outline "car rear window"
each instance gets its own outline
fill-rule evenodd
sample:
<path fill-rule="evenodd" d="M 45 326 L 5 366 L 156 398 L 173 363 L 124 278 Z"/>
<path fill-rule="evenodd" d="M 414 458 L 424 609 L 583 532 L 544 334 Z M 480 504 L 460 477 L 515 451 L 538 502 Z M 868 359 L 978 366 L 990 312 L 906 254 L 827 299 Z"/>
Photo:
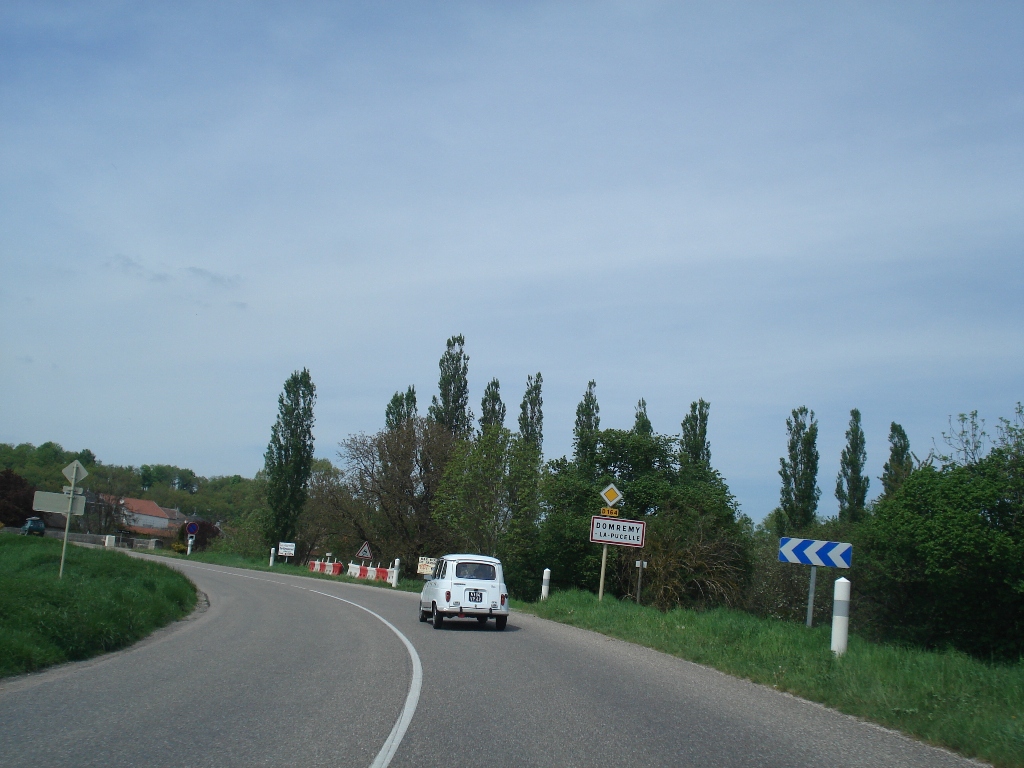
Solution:
<path fill-rule="evenodd" d="M 494 580 L 496 576 L 495 566 L 489 564 L 468 562 L 459 562 L 456 568 L 456 578 L 484 580 Z"/>

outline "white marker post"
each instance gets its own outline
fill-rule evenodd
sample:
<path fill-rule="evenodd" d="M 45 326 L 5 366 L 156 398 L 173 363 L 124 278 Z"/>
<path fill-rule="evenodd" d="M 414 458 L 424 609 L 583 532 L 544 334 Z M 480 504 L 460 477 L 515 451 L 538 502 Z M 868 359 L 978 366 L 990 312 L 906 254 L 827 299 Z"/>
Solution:
<path fill-rule="evenodd" d="M 394 575 L 393 579 L 391 583 L 393 588 L 397 588 L 398 586 L 401 562 L 400 558 L 396 558 L 394 565 Z"/>
<path fill-rule="evenodd" d="M 193 546 L 195 539 L 195 535 L 190 534 L 188 537 L 187 552 L 187 556 L 190 556 L 192 553 Z"/>
<path fill-rule="evenodd" d="M 59 579 L 62 579 L 71 518 L 75 499 L 76 487 L 77 483 L 89 474 L 77 459 L 63 470 L 63 474 L 71 483 L 70 491 L 68 495 L 68 507 L 66 515 L 66 524 L 59 575 Z"/>
<path fill-rule="evenodd" d="M 551 569 L 546 567 L 543 572 L 542 581 L 541 600 L 543 601 L 548 599 L 549 596 Z"/>
<path fill-rule="evenodd" d="M 274 565 L 276 549 L 275 548 L 271 548 L 270 550 L 269 567 L 273 567 Z"/>
<path fill-rule="evenodd" d="M 836 580 L 834 587 L 833 622 L 832 626 L 831 649 L 836 656 L 842 656 L 846 651 L 848 646 L 849 608 L 851 589 L 851 582 L 843 577 Z"/>

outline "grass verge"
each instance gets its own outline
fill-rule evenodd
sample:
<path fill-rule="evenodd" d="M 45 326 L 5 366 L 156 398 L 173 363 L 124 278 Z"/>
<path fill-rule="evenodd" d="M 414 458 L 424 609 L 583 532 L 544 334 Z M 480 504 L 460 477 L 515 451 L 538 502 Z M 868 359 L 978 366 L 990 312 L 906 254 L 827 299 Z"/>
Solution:
<path fill-rule="evenodd" d="M 387 582 L 356 579 L 345 575 L 336 576 L 308 571 L 308 566 L 299 566 L 277 561 L 273 567 L 269 567 L 269 557 L 251 558 L 237 554 L 218 552 L 196 552 L 187 557 L 169 550 L 154 550 L 146 553 L 170 558 L 268 572 L 348 583 L 392 589 L 391 585 Z M 415 579 L 400 578 L 397 590 L 420 593 L 425 582 Z"/>
<path fill-rule="evenodd" d="M 870 643 L 851 635 L 847 654 L 837 659 L 830 651 L 830 626 L 811 629 L 787 622 L 761 619 L 740 611 L 721 609 L 704 612 L 678 609 L 665 613 L 630 602 L 608 599 L 601 602 L 590 592 L 570 591 L 554 593 L 546 603 L 512 603 L 515 609 L 633 642 L 781 690 L 892 728 L 969 756 L 988 760 L 998 766 L 1024 767 L 1024 660 L 1012 665 L 987 664 L 957 652 L 932 652 Z"/>
<path fill-rule="evenodd" d="M 0 537 L 0 677 L 34 671 L 50 665 L 83 659 L 125 647 L 167 624 L 188 614 L 196 604 L 195 586 L 181 574 L 156 563 L 134 559 L 119 553 L 68 546 L 63 579 L 58 580 L 62 541 L 9 535 Z"/>

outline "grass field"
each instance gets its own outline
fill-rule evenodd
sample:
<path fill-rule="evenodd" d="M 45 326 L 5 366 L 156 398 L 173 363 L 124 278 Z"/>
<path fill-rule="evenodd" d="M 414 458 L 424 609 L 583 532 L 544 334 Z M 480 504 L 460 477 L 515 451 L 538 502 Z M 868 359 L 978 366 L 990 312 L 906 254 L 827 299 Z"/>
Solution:
<path fill-rule="evenodd" d="M 513 603 L 514 608 L 546 618 L 603 633 L 709 666 L 822 704 L 1001 766 L 1024 766 L 1024 661 L 1011 665 L 990 665 L 955 652 L 938 653 L 869 643 L 851 635 L 847 654 L 837 659 L 830 651 L 830 627 L 809 628 L 788 622 L 760 619 L 744 612 L 723 609 L 701 612 L 679 609 L 666 613 L 630 602 L 606 598 L 602 603 L 590 592 L 571 591 L 555 593 L 544 603 Z"/>
<path fill-rule="evenodd" d="M 0 677 L 18 674 L 69 661 L 80 660 L 128 646 L 157 629 L 190 613 L 196 602 L 195 588 L 187 578 L 161 565 L 132 558 L 121 553 L 68 546 L 63 580 L 58 580 L 62 541 L 3 534 L 0 538 Z"/>

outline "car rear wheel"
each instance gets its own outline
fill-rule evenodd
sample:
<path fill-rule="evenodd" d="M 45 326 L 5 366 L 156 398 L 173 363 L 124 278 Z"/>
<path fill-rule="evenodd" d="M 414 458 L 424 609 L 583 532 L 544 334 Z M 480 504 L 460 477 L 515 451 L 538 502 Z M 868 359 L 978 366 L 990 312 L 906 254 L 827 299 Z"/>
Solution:
<path fill-rule="evenodd" d="M 504 630 L 506 626 L 508 618 L 506 615 L 500 615 L 495 617 L 496 625 L 496 630 L 500 631 Z"/>
<path fill-rule="evenodd" d="M 443 615 L 437 609 L 436 604 L 434 604 L 432 609 L 432 613 L 433 629 L 441 629 L 443 622 Z"/>

